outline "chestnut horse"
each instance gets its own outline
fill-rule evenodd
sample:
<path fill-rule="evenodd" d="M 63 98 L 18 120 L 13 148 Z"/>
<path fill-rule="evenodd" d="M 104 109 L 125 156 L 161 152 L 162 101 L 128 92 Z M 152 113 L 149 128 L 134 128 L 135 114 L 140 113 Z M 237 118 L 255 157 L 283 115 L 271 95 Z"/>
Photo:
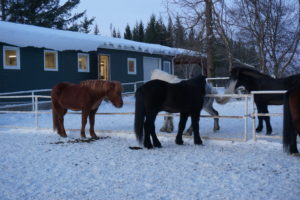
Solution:
<path fill-rule="evenodd" d="M 300 155 L 297 148 L 297 135 L 299 135 L 300 137 L 300 84 L 299 82 L 296 86 L 289 90 L 288 91 L 285 96 L 284 107 L 284 112 L 283 133 L 283 144 L 284 150 L 292 154 L 296 154 L 298 156 L 300 156 Z"/>
<path fill-rule="evenodd" d="M 85 127 L 87 122 L 87 118 L 89 115 L 90 127 L 90 136 L 93 138 L 98 138 L 94 131 L 95 115 L 103 99 L 107 98 L 111 101 L 114 106 L 119 108 L 123 106 L 122 93 L 123 89 L 120 82 L 114 81 L 92 80 L 86 80 L 88 81 L 83 81 L 79 84 L 68 83 L 66 82 L 60 83 L 54 86 L 51 93 L 52 101 L 53 128 L 59 135 L 63 137 L 67 137 L 64 127 L 64 116 L 67 112 L 67 108 L 76 111 L 82 110 L 82 116 L 81 137 L 85 138 Z"/>

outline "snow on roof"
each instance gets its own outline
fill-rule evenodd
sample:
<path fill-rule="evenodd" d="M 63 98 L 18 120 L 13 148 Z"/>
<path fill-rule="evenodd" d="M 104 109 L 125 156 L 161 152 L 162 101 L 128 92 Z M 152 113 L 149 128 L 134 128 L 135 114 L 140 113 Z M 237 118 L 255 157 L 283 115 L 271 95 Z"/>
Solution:
<path fill-rule="evenodd" d="M 25 47 L 32 46 L 34 47 L 51 49 L 60 51 L 69 50 L 79 50 L 85 52 L 91 51 L 95 51 L 99 48 L 112 49 L 124 50 L 148 53 L 151 54 L 167 55 L 174 56 L 180 54 L 188 55 L 195 54 L 195 52 L 183 49 L 173 48 L 168 47 L 156 44 L 151 44 L 139 42 L 118 38 L 107 37 L 96 35 L 82 33 L 41 27 L 30 25 L 20 24 L 8 22 L 0 21 L 0 42 L 1 42 L 21 47 Z"/>

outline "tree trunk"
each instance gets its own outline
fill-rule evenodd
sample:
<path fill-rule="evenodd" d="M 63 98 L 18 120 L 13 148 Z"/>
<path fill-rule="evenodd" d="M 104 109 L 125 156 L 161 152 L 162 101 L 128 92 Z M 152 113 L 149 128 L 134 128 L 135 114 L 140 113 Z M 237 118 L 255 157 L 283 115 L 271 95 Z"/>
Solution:
<path fill-rule="evenodd" d="M 209 77 L 213 77 L 215 74 L 215 69 L 213 63 L 213 29 L 212 24 L 213 26 L 212 17 L 212 0 L 205 0 L 205 7 L 206 25 L 206 45 L 207 63 L 207 76 Z"/>

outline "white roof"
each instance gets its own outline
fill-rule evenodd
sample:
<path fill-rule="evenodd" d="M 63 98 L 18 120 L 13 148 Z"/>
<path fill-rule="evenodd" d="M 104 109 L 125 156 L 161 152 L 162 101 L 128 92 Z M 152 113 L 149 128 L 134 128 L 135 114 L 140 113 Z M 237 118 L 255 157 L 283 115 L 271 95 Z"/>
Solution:
<path fill-rule="evenodd" d="M 26 47 L 31 46 L 35 47 L 51 49 L 60 51 L 69 50 L 80 50 L 84 52 L 95 51 L 99 48 L 111 49 L 126 50 L 139 52 L 143 52 L 152 54 L 169 55 L 174 56 L 178 54 L 185 54 L 187 55 L 196 53 L 184 49 L 172 48 L 160 45 L 155 44 L 151 44 L 139 42 L 118 38 L 106 37 L 102 36 L 69 31 L 46 28 L 30 25 L 20 24 L 8 22 L 0 21 L 0 42 L 1 42 L 21 47 Z"/>

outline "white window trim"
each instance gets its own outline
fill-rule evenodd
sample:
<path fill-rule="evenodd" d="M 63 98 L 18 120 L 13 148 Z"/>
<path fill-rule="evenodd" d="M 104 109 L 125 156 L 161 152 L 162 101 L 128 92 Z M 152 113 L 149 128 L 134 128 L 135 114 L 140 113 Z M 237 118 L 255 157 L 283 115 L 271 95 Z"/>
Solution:
<path fill-rule="evenodd" d="M 137 74 L 137 63 L 136 58 L 127 58 L 127 70 L 128 74 L 135 75 Z M 129 66 L 128 65 L 129 61 L 134 61 L 134 72 L 130 72 L 129 70 Z"/>
<path fill-rule="evenodd" d="M 171 69 L 172 71 L 171 66 L 171 62 L 169 61 L 163 61 L 163 69 L 166 62 L 167 63 L 169 64 L 169 70 L 171 71 L 167 72 L 171 74 L 172 73 Z M 165 70 L 164 68 L 163 70 Z"/>
<path fill-rule="evenodd" d="M 6 69 L 10 69 L 14 70 L 16 69 L 20 69 L 20 48 L 18 47 L 7 46 L 3 46 L 3 68 Z M 17 60 L 17 64 L 16 66 L 12 66 L 6 65 L 5 54 L 5 50 L 15 50 L 16 52 Z"/>
<path fill-rule="evenodd" d="M 78 72 L 90 72 L 90 61 L 89 54 L 85 53 L 78 53 L 77 59 L 78 67 Z M 79 56 L 87 56 L 87 69 L 86 70 L 80 69 L 79 62 Z"/>
<path fill-rule="evenodd" d="M 44 71 L 58 71 L 58 55 L 57 51 L 48 50 L 44 50 Z M 55 55 L 56 59 L 56 62 L 55 60 L 56 64 L 56 68 L 54 69 L 52 69 L 46 68 L 45 63 L 46 65 L 45 59 L 46 61 L 45 56 L 45 54 L 49 52 L 50 53 L 55 53 L 56 57 Z"/>

